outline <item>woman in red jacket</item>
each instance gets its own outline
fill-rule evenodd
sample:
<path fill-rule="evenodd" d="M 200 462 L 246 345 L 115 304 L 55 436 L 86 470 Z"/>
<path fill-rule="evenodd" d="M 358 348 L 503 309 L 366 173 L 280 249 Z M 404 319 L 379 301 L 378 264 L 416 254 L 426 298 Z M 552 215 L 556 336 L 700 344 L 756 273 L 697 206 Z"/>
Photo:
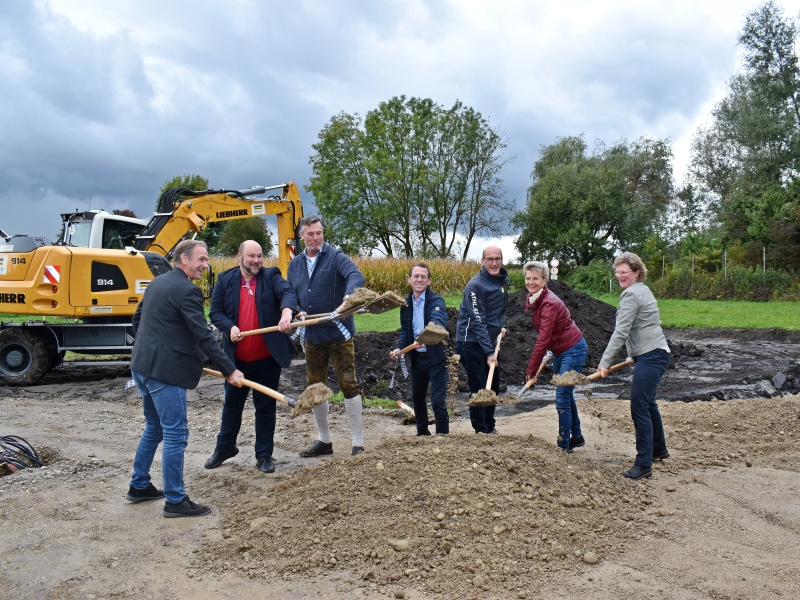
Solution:
<path fill-rule="evenodd" d="M 526 310 L 531 310 L 533 326 L 538 330 L 538 336 L 526 372 L 528 380 L 533 379 L 536 384 L 536 373 L 548 349 L 553 353 L 552 365 L 554 373 L 561 374 L 571 370 L 581 372 L 588 356 L 588 347 L 580 330 L 571 318 L 569 311 L 560 299 L 546 287 L 550 271 L 544 262 L 531 261 L 523 266 L 527 291 Z M 570 454 L 574 448 L 586 445 L 581 430 L 577 407 L 574 398 L 574 386 L 557 386 L 555 403 L 559 419 L 559 432 L 557 443 L 562 450 Z"/>

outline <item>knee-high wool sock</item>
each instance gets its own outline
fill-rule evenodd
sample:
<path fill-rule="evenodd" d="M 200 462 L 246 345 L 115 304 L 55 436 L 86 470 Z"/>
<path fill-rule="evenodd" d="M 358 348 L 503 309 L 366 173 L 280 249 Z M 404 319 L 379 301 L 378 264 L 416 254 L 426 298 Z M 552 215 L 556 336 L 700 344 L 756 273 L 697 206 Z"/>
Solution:
<path fill-rule="evenodd" d="M 319 435 L 319 440 L 325 443 L 331 443 L 331 439 L 328 420 L 329 408 L 329 402 L 326 401 L 312 408 Z"/>
<path fill-rule="evenodd" d="M 346 412 L 350 423 L 352 438 L 352 446 L 364 447 L 362 428 L 362 396 L 359 394 L 352 398 L 348 398 L 344 400 Z"/>

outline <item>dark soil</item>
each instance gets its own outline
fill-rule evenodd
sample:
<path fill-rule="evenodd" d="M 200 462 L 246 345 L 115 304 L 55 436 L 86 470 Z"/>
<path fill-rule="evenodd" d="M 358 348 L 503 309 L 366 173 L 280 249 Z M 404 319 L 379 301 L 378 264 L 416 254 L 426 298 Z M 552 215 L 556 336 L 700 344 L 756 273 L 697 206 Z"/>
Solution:
<path fill-rule="evenodd" d="M 659 388 L 658 398 L 682 401 L 782 396 L 800 392 L 800 331 L 770 330 L 665 329 L 665 334 L 671 347 L 673 361 Z M 408 402 L 410 398 L 410 379 L 404 378 L 400 367 L 389 358 L 389 352 L 397 346 L 398 332 L 385 333 L 359 333 L 355 338 L 357 375 L 365 394 Z M 537 337 L 529 312 L 524 311 L 526 292 L 522 290 L 510 295 L 505 325 L 508 332 L 501 346 L 499 357 L 501 369 L 501 392 L 515 392 L 525 383 L 525 370 Z M 587 375 L 594 372 L 614 329 L 616 308 L 573 289 L 561 282 L 555 281 L 548 284 L 552 292 L 562 299 L 587 341 L 589 356 L 583 372 Z M 579 389 L 579 393 L 590 392 L 601 398 L 628 398 L 632 369 L 624 368 L 608 378 Z M 499 408 L 500 414 L 529 411 L 552 402 L 554 395 L 550 382 L 552 371 L 547 368 L 534 389 L 525 396 L 525 401 L 517 405 Z M 305 384 L 305 370 L 302 364 L 283 371 L 290 387 L 301 390 Z M 458 309 L 448 308 L 450 339 L 445 342 L 447 356 L 453 355 Z M 464 368 L 459 368 L 460 393 L 451 399 L 457 408 L 463 408 L 469 399 Z M 328 384 L 334 391 L 338 391 L 334 369 L 330 366 Z M 624 350 L 614 360 L 619 363 L 625 359 Z M 388 388 L 394 374 L 395 387 Z"/>

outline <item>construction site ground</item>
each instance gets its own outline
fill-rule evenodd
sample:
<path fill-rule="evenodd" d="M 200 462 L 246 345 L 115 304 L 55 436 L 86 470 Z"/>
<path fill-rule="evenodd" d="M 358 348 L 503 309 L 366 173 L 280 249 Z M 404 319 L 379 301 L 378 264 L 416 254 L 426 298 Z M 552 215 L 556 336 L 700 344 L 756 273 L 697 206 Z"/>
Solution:
<path fill-rule="evenodd" d="M 202 468 L 214 448 L 223 397 L 222 381 L 206 376 L 188 396 L 190 437 L 186 454 L 185 483 L 192 499 L 213 506 L 210 516 L 165 520 L 161 501 L 130 504 L 124 499 L 143 422 L 139 393 L 125 387 L 130 373 L 120 366 L 63 366 L 32 387 L 0 389 L 0 435 L 21 435 L 41 452 L 47 466 L 0 477 L 0 592 L 4 598 L 411 598 L 800 598 L 800 396 L 796 395 L 800 355 L 795 334 L 779 331 L 667 331 L 675 358 L 658 391 L 671 458 L 655 465 L 652 478 L 633 483 L 619 475 L 634 461 L 633 429 L 629 414 L 630 369 L 576 393 L 587 445 L 568 455 L 556 448 L 557 420 L 548 373 L 520 405 L 498 407 L 497 435 L 472 434 L 465 406 L 469 393 L 455 393 L 450 436 L 415 437 L 401 410 L 364 409 L 366 452 L 351 458 L 348 419 L 341 405 L 331 405 L 334 456 L 302 460 L 297 453 L 316 439 L 316 427 L 310 414 L 291 420 L 287 409 L 279 404 L 275 454 L 276 472 L 265 476 L 255 468 L 252 403 L 245 410 L 238 455 L 214 471 Z M 398 385 L 387 391 L 393 334 L 358 334 L 359 374 L 366 391 L 407 399 L 407 384 L 398 370 Z M 533 338 L 521 309 L 510 312 L 504 376 L 509 394 L 518 390 Z M 583 309 L 570 308 L 590 343 L 590 362 L 597 364 L 601 334 L 593 341 L 583 314 L 595 312 L 594 326 L 609 330 L 605 309 L 579 299 Z M 302 354 L 282 376 L 282 391 L 296 397 L 304 387 Z M 159 455 L 151 473 L 161 487 Z"/>

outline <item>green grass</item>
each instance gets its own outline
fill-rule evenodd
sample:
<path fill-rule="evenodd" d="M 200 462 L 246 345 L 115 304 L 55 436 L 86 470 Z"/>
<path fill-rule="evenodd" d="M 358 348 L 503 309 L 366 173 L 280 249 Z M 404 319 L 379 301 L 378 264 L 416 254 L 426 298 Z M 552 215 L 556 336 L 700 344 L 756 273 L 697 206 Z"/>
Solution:
<path fill-rule="evenodd" d="M 400 327 L 400 323 L 399 319 L 400 309 L 398 308 L 382 314 L 367 314 L 355 315 L 356 330 L 359 332 L 376 332 L 380 333 L 397 331 Z M 462 295 L 444 296 L 447 307 L 451 307 L 458 308 L 462 300 Z"/>
<path fill-rule="evenodd" d="M 391 399 L 374 397 L 363 397 L 363 403 L 369 407 L 373 407 L 391 409 L 397 409 L 398 407 L 397 402 Z M 341 391 L 335 394 L 328 400 L 331 402 L 344 402 L 344 397 Z"/>
<path fill-rule="evenodd" d="M 661 299 L 658 303 L 663 327 L 704 328 L 776 328 L 788 330 L 800 330 L 800 302 L 762 302 Z M 614 306 L 618 305 L 619 296 L 611 294 L 605 294 L 595 297 Z"/>

